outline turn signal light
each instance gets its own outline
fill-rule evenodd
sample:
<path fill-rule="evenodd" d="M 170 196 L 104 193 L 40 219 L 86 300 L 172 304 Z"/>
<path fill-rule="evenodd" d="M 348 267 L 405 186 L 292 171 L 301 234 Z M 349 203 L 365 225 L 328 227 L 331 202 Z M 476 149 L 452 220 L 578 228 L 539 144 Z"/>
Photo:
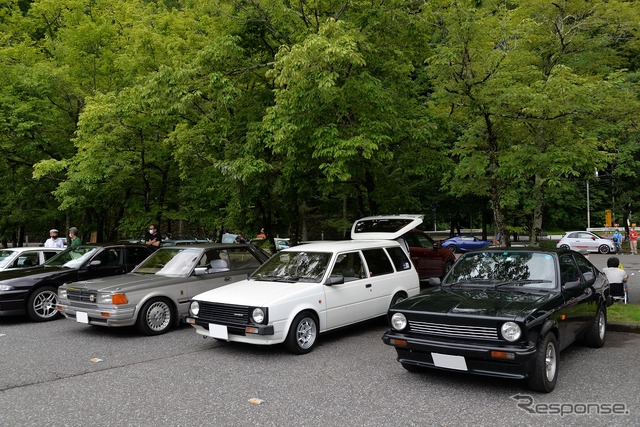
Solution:
<path fill-rule="evenodd" d="M 258 334 L 258 328 L 252 327 L 246 327 L 245 329 L 245 333 Z"/>
<path fill-rule="evenodd" d="M 513 353 L 498 351 L 491 351 L 491 356 L 492 358 L 501 359 L 506 359 L 511 360 L 515 359 L 515 355 Z"/>
<path fill-rule="evenodd" d="M 129 302 L 128 301 L 125 294 L 121 293 L 120 294 L 116 294 L 112 295 L 112 304 L 117 305 L 123 304 L 127 304 Z"/>
<path fill-rule="evenodd" d="M 390 339 L 390 344 L 396 346 L 400 346 L 402 347 L 407 346 L 407 341 L 405 340 L 394 339 Z"/>

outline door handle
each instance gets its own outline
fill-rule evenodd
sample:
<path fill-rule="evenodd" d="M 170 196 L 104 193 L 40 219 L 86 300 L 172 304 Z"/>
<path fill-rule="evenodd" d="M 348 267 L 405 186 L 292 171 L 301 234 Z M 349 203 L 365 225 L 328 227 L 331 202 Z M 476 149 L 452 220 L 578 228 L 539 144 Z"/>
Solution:
<path fill-rule="evenodd" d="M 228 277 L 228 276 L 224 278 L 225 283 L 226 282 L 231 280 L 231 277 Z"/>
<path fill-rule="evenodd" d="M 370 284 L 366 284 L 365 286 L 366 288 L 370 288 L 373 286 Z"/>

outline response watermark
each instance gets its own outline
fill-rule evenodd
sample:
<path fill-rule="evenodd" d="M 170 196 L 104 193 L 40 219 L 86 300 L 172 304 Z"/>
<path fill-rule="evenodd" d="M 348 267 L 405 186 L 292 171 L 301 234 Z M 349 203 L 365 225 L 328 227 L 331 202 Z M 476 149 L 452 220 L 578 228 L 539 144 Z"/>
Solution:
<path fill-rule="evenodd" d="M 522 410 L 534 415 L 557 415 L 561 416 L 576 415 L 596 415 L 600 416 L 615 415 L 630 415 L 630 412 L 625 403 L 593 402 L 568 402 L 536 403 L 533 396 L 517 394 L 509 397 L 517 402 L 516 405 Z"/>

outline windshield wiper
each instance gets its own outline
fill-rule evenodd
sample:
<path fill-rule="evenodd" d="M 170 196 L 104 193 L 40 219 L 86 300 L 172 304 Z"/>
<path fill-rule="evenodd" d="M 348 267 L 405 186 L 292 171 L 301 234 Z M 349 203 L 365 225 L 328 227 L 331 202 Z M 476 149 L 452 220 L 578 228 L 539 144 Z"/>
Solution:
<path fill-rule="evenodd" d="M 523 279 L 519 280 L 515 280 L 503 282 L 499 283 L 494 286 L 494 289 L 498 289 L 500 287 L 509 285 L 516 286 L 521 286 L 525 284 L 551 283 L 553 281 L 549 280 L 532 280 Z"/>

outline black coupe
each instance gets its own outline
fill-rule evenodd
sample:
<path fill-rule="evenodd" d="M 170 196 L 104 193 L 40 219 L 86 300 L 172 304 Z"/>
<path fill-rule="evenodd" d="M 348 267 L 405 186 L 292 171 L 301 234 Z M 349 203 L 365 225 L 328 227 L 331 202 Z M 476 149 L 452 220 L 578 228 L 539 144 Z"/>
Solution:
<path fill-rule="evenodd" d="M 559 352 L 580 338 L 593 347 L 604 346 L 607 326 L 606 309 L 611 303 L 609 284 L 605 276 L 581 254 L 570 250 L 541 250 L 537 248 L 492 248 L 467 253 L 461 256 L 437 289 L 402 301 L 389 309 L 388 318 L 391 327 L 383 336 L 384 343 L 393 346 L 397 352 L 397 359 L 408 372 L 430 368 L 525 380 L 534 391 L 549 392 L 555 388 L 559 370 Z"/>

